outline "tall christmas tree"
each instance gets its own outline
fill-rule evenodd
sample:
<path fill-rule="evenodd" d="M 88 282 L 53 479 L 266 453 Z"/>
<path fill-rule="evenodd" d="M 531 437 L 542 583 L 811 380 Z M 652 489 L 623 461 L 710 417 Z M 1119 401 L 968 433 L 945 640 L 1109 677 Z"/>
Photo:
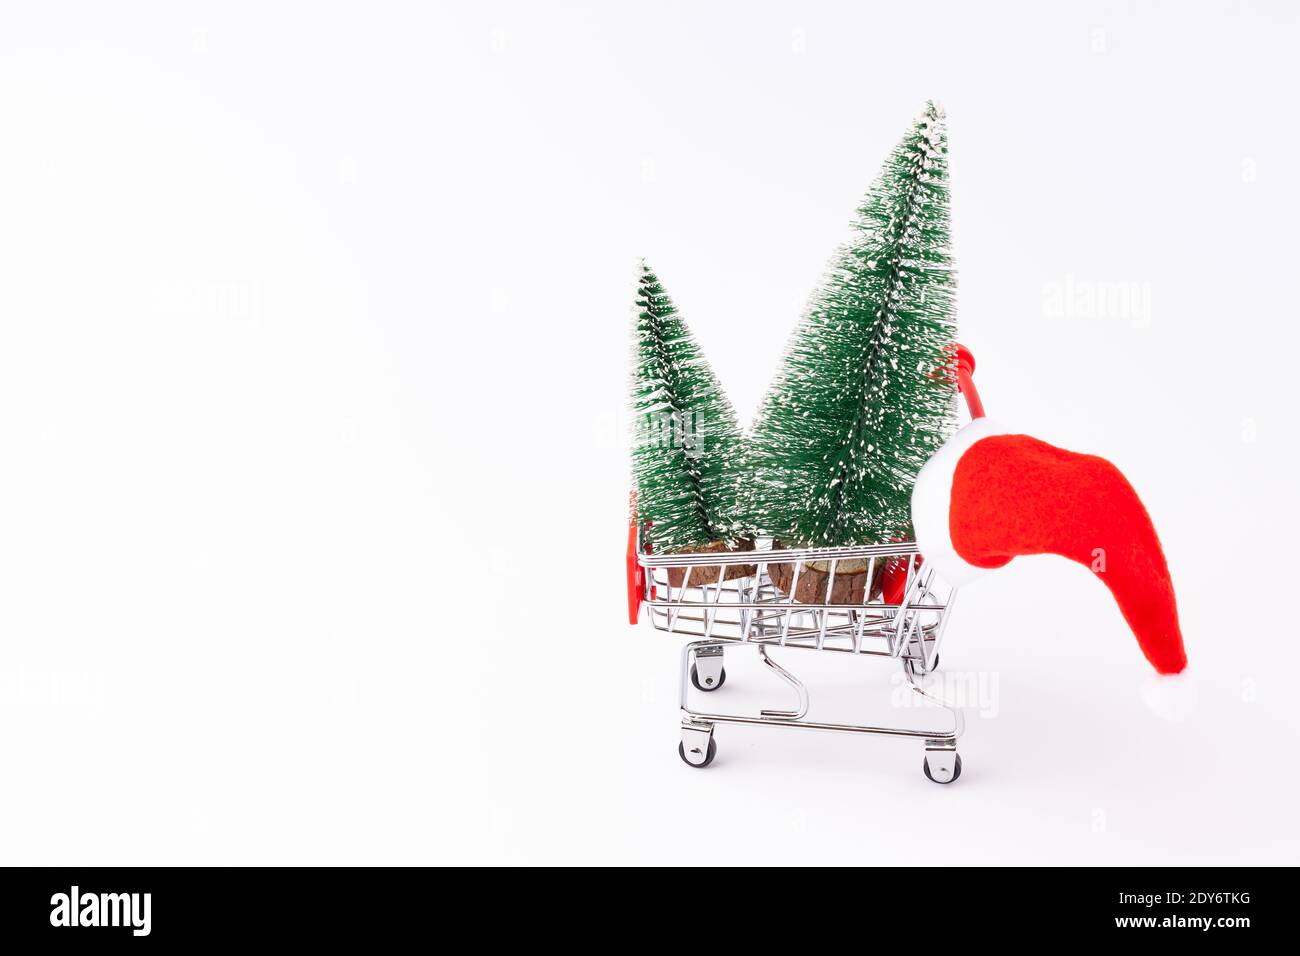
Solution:
<path fill-rule="evenodd" d="M 729 549 L 742 534 L 738 508 L 741 438 L 734 411 L 695 339 L 655 275 L 643 262 L 640 266 L 635 309 L 632 405 L 634 419 L 633 474 L 638 494 L 638 514 L 647 542 L 658 552 L 693 550 L 721 541 Z"/>
<path fill-rule="evenodd" d="M 955 389 L 945 370 L 956 327 L 952 316 L 955 279 L 950 255 L 947 150 L 942 111 L 931 102 L 893 152 L 858 210 L 852 239 L 837 252 L 790 342 L 783 365 L 762 406 L 750 440 L 752 477 L 748 505 L 752 524 L 788 545 L 817 547 L 880 543 L 910 536 L 910 494 L 917 471 L 950 434 L 955 424 Z"/>

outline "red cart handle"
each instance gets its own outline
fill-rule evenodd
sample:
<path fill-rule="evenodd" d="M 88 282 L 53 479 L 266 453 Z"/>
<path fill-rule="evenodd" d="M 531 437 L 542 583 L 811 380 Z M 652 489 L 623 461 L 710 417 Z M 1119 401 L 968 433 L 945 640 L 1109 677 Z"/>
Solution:
<path fill-rule="evenodd" d="M 645 572 L 638 562 L 636 550 L 637 546 L 637 512 L 636 491 L 631 491 L 629 501 L 629 524 L 626 559 L 628 608 L 629 624 L 634 625 L 638 623 L 639 611 L 645 587 Z"/>
<path fill-rule="evenodd" d="M 985 417 L 985 412 L 978 392 L 973 382 L 973 375 L 975 368 L 975 361 L 972 353 L 965 346 L 955 343 L 953 360 L 954 372 L 958 389 L 965 397 L 972 420 Z"/>

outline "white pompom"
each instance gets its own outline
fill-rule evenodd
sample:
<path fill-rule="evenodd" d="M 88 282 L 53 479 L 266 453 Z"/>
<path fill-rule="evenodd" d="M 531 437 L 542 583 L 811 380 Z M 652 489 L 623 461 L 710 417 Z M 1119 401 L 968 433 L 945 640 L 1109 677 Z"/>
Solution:
<path fill-rule="evenodd" d="M 960 429 L 940 448 L 920 470 L 913 487 L 911 509 L 916 541 L 923 556 L 951 586 L 959 587 L 986 573 L 988 569 L 973 566 L 958 554 L 952 542 L 950 531 L 952 488 L 956 468 L 962 456 L 979 440 L 1006 433 L 990 418 L 978 418 Z"/>
<path fill-rule="evenodd" d="M 1185 668 L 1182 672 L 1172 675 L 1151 675 L 1144 682 L 1140 690 L 1143 701 L 1149 709 L 1159 717 L 1172 722 L 1181 722 L 1186 720 L 1195 712 L 1197 705 L 1197 683 Z"/>

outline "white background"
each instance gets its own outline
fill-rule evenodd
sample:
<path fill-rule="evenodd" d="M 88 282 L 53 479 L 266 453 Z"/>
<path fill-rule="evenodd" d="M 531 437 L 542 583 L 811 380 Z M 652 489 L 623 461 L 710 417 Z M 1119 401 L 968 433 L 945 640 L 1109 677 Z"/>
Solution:
<path fill-rule="evenodd" d="M 1281 3 L 791 4 L 5 4 L 0 31 L 0 862 L 33 864 L 459 862 L 1300 863 L 1294 617 L 1297 136 L 1296 14 Z M 744 418 L 758 402 L 799 310 L 882 160 L 929 96 L 948 109 L 960 326 L 991 413 L 1033 435 L 1116 460 L 1145 496 L 1168 551 L 1202 704 L 1194 721 L 1174 727 L 1147 715 L 1135 690 L 1149 670 L 1107 593 L 1087 572 L 1060 559 L 1022 560 L 964 592 L 944 649 L 945 668 L 997 688 L 963 739 L 964 777 L 950 788 L 925 781 L 915 743 L 721 728 L 715 766 L 695 772 L 677 759 L 676 638 L 626 626 L 624 593 L 628 320 L 635 258 L 644 254 L 692 323 Z M 810 664 L 815 697 L 843 707 L 891 692 L 889 667 Z M 722 695 L 786 698 L 737 659 Z M 1135 288 L 1129 308 L 1088 306 L 1088 291 Z"/>

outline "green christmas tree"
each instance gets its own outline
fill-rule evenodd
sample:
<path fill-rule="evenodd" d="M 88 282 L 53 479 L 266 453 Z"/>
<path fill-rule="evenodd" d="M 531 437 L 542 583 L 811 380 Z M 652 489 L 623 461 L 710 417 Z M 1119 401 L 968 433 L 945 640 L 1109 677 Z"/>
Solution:
<path fill-rule="evenodd" d="M 836 253 L 789 344 L 781 370 L 764 401 L 750 439 L 750 522 L 786 545 L 819 547 L 882 543 L 911 536 L 910 495 L 917 471 L 952 432 L 955 422 L 955 389 L 945 369 L 954 335 L 953 302 L 955 279 L 950 255 L 947 149 L 942 110 L 931 102 L 897 146 L 856 214 L 853 238 Z"/>
<path fill-rule="evenodd" d="M 695 549 L 720 541 L 731 547 L 742 532 L 738 516 L 741 438 L 733 408 L 689 329 L 654 274 L 643 262 L 640 266 L 635 310 L 632 406 L 634 419 L 633 474 L 638 494 L 638 514 L 647 543 L 660 553 Z"/>

